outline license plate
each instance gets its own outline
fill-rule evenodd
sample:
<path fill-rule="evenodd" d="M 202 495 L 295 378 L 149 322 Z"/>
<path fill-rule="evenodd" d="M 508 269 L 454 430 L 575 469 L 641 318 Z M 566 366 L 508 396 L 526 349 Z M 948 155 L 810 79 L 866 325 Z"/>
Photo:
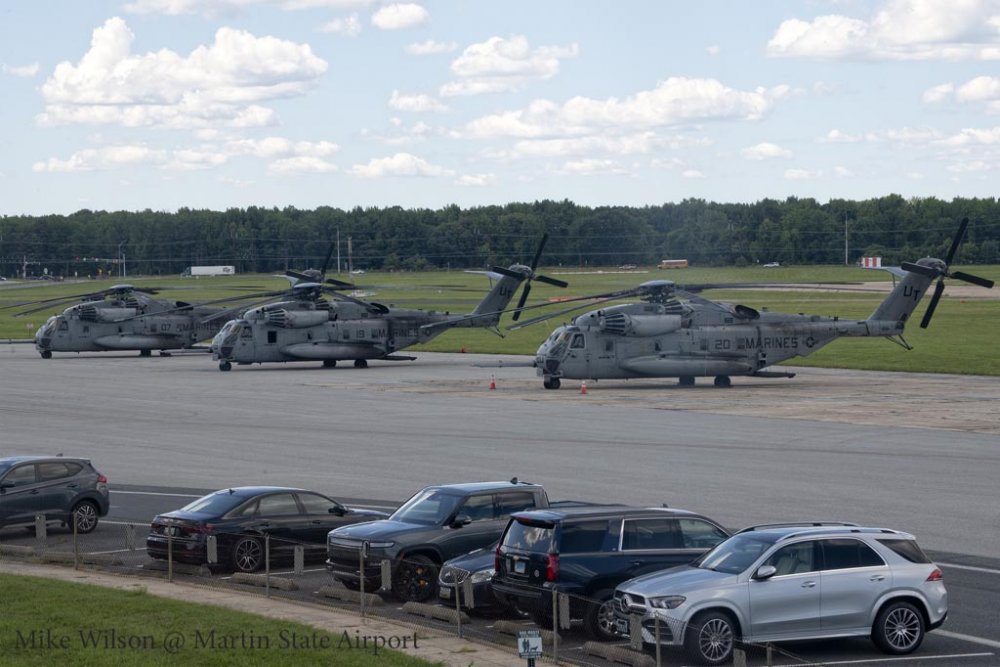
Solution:
<path fill-rule="evenodd" d="M 164 528 L 164 535 L 171 536 L 175 537 L 180 535 L 180 528 L 173 526 L 168 526 Z"/>
<path fill-rule="evenodd" d="M 526 573 L 527 562 L 522 560 L 514 560 L 514 572 L 517 574 L 522 574 Z"/>
<path fill-rule="evenodd" d="M 442 587 L 439 590 L 439 597 L 445 599 L 451 599 L 451 589 Z"/>
<path fill-rule="evenodd" d="M 627 620 L 623 619 L 616 619 L 616 628 L 617 632 L 621 635 L 629 635 L 629 624 Z"/>

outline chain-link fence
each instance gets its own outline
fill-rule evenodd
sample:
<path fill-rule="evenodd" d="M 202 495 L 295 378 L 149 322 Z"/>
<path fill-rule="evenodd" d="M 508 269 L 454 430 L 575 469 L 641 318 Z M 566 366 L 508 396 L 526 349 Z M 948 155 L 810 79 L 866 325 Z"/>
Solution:
<path fill-rule="evenodd" d="M 177 526 L 153 526 L 141 522 L 105 521 L 84 533 L 75 525 L 53 524 L 38 516 L 33 526 L 0 530 L 0 559 L 48 563 L 113 572 L 125 576 L 150 576 L 322 604 L 363 617 L 420 625 L 511 650 L 511 664 L 521 664 L 517 654 L 519 632 L 540 630 L 544 649 L 543 660 L 564 664 L 603 666 L 617 664 L 652 666 L 690 664 L 692 646 L 702 646 L 708 657 L 727 657 L 737 665 L 772 665 L 780 657 L 782 665 L 819 664 L 775 646 L 742 643 L 732 618 L 706 618 L 686 626 L 664 614 L 639 613 L 618 603 L 610 589 L 593 598 L 566 594 L 550 588 L 531 599 L 511 599 L 492 590 L 493 556 L 487 551 L 478 567 L 443 566 L 431 553 L 413 554 L 393 560 L 383 559 L 361 547 L 350 562 L 342 558 L 327 572 L 327 544 L 283 539 L 280 535 L 213 532 L 209 527 L 193 533 Z"/>

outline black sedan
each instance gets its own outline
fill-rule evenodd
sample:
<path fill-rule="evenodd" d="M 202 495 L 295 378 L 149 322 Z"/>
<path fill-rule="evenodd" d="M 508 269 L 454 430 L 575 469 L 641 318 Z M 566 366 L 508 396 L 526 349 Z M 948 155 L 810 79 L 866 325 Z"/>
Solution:
<path fill-rule="evenodd" d="M 462 608 L 476 614 L 487 615 L 496 615 L 515 614 L 515 609 L 500 601 L 493 593 L 491 582 L 494 573 L 497 543 L 491 545 L 446 561 L 441 568 L 439 576 L 439 602 L 453 608 L 457 594 L 462 596 Z M 463 589 L 466 578 L 471 578 L 474 606 L 470 608 Z"/>
<path fill-rule="evenodd" d="M 290 559 L 297 545 L 304 545 L 306 558 L 323 559 L 327 533 L 337 527 L 387 517 L 383 512 L 348 507 L 322 494 L 295 488 L 275 487 L 238 487 L 215 491 L 177 510 L 154 517 L 146 543 L 148 556 L 158 559 L 167 559 L 169 550 L 174 561 L 200 564 L 209 562 L 208 536 L 216 536 L 217 562 L 239 572 L 254 572 L 264 567 L 267 549 L 272 562 Z"/>

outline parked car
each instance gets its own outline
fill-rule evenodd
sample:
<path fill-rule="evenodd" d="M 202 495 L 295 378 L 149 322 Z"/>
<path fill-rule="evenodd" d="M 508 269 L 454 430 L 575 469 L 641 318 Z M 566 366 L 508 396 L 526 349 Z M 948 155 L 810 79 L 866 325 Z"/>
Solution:
<path fill-rule="evenodd" d="M 514 608 L 502 602 L 494 595 L 491 581 L 495 573 L 495 558 L 498 541 L 488 546 L 446 561 L 440 571 L 438 584 L 439 602 L 450 607 L 454 607 L 456 595 L 461 595 L 461 607 L 475 614 L 494 615 L 514 612 Z M 471 579 L 473 606 L 469 606 L 463 593 L 456 592 L 463 591 L 466 579 Z"/>
<path fill-rule="evenodd" d="M 362 576 L 365 581 L 365 589 L 374 591 L 381 586 L 381 560 L 390 560 L 392 569 L 392 594 L 402 601 L 426 601 L 437 597 L 439 572 L 444 561 L 497 542 L 512 513 L 529 508 L 550 506 L 543 486 L 518 481 L 515 477 L 512 481 L 482 482 L 428 486 L 418 492 L 402 505 L 388 519 L 334 530 L 328 536 L 327 571 L 348 588 L 360 588 Z M 360 555 L 367 542 L 368 554 L 360 571 Z"/>
<path fill-rule="evenodd" d="M 780 265 L 781 266 L 779 262 L 770 262 L 765 264 L 764 263 L 763 268 L 780 268 Z"/>
<path fill-rule="evenodd" d="M 927 557 L 911 535 L 893 530 L 848 526 L 784 526 L 745 529 L 691 564 L 628 581 L 619 586 L 615 594 L 616 622 L 621 633 L 627 633 L 629 614 L 640 614 L 643 643 L 652 644 L 658 618 L 660 645 L 683 646 L 691 660 L 714 666 L 731 660 L 735 642 L 771 642 L 857 636 L 870 637 L 883 652 L 900 655 L 917 650 L 926 632 L 942 625 L 949 609 L 941 571 Z"/>
<path fill-rule="evenodd" d="M 552 628 L 552 591 L 570 594 L 570 617 L 583 619 L 585 631 L 593 638 L 606 641 L 617 638 L 613 597 L 616 585 L 634 577 L 690 562 L 729 537 L 729 532 L 711 519 L 685 510 L 669 508 L 644 508 L 619 506 L 584 506 L 520 512 L 514 515 L 498 546 L 492 587 L 499 599 L 528 613 L 540 627 Z"/>
<path fill-rule="evenodd" d="M 292 557 L 295 545 L 304 545 L 306 558 L 321 558 L 325 553 L 326 534 L 334 527 L 379 519 L 389 515 L 380 511 L 348 507 L 320 493 L 295 488 L 260 486 L 222 489 L 207 495 L 178 510 L 159 515 L 153 519 L 146 543 L 148 556 L 158 559 L 166 559 L 171 548 L 173 560 L 197 564 L 206 563 L 208 559 L 207 536 L 216 535 L 218 562 L 240 572 L 253 572 L 262 568 L 265 562 L 265 540 L 269 542 L 271 559 L 286 560 Z"/>
<path fill-rule="evenodd" d="M 0 527 L 14 525 L 34 526 L 36 514 L 44 514 L 47 521 L 57 521 L 69 526 L 72 519 L 77 533 L 90 533 L 97 527 L 99 518 L 107 514 L 110 505 L 108 478 L 97 471 L 89 459 L 58 456 L 14 456 L 0 459 Z"/>

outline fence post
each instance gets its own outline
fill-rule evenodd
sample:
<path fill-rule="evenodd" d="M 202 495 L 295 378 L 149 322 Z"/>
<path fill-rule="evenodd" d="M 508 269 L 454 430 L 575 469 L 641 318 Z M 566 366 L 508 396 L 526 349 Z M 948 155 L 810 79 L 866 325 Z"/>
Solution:
<path fill-rule="evenodd" d="M 173 582 L 173 560 L 172 556 L 173 548 L 173 541 L 172 537 L 173 528 L 168 526 L 167 540 L 168 552 L 167 556 L 168 566 L 168 581 Z"/>
<path fill-rule="evenodd" d="M 265 533 L 265 589 L 266 597 L 270 598 L 270 533 Z"/>
<path fill-rule="evenodd" d="M 74 565 L 74 569 L 78 570 L 80 562 L 79 561 L 78 527 L 78 521 L 75 513 L 70 515 L 73 528 L 73 543 Z"/>
<path fill-rule="evenodd" d="M 40 513 L 35 515 L 35 525 L 36 549 L 41 555 L 46 551 L 47 532 L 47 523 L 43 514 Z"/>
<path fill-rule="evenodd" d="M 556 587 L 552 587 L 552 594 L 553 644 L 553 660 L 557 666 L 559 662 L 558 654 L 559 636 L 559 612 L 559 594 Z"/>
<path fill-rule="evenodd" d="M 461 640 L 463 637 L 463 631 L 461 613 L 461 605 L 460 601 L 462 590 L 462 588 L 456 578 L 454 582 L 454 591 L 456 615 L 458 630 L 458 636 Z M 471 571 L 468 576 L 471 577 Z"/>
<path fill-rule="evenodd" d="M 655 655 L 656 667 L 661 667 L 661 649 L 660 638 L 661 640 L 659 617 L 654 614 L 654 627 L 655 649 Z"/>
<path fill-rule="evenodd" d="M 129 551 L 135 551 L 135 524 L 129 523 L 125 525 L 125 535 L 126 549 Z"/>

